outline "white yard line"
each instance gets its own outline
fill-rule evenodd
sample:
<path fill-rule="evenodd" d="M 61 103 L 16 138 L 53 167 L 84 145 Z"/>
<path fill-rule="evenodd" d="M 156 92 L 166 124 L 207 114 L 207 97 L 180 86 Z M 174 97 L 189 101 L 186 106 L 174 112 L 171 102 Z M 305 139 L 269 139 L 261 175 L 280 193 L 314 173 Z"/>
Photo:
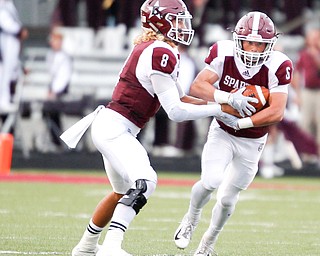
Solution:
<path fill-rule="evenodd" d="M 67 255 L 70 253 L 54 252 L 27 252 L 11 251 L 0 251 L 0 256 L 1 254 L 6 255 Z"/>

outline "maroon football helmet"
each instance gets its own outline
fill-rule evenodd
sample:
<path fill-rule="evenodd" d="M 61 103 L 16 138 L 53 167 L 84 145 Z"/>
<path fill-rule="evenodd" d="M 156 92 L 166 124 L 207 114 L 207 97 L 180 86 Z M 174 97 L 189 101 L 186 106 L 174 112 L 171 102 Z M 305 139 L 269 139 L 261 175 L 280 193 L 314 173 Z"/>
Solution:
<path fill-rule="evenodd" d="M 190 45 L 194 35 L 194 31 L 192 28 L 191 21 L 192 17 L 187 8 L 184 2 L 180 0 L 147 0 L 141 7 L 141 21 L 143 29 L 150 29 L 156 32 L 161 34 L 175 42 L 187 45 Z"/>
<path fill-rule="evenodd" d="M 278 33 L 276 33 L 275 27 L 272 20 L 264 13 L 255 11 L 256 12 L 250 12 L 241 18 L 238 22 L 233 33 L 233 37 L 235 44 L 235 51 L 236 57 L 240 59 L 247 67 L 261 66 L 268 60 L 271 53 L 276 42 L 278 37 Z M 242 45 L 242 41 L 252 41 L 257 42 L 266 43 L 266 47 L 264 52 L 258 53 L 244 51 Z"/>

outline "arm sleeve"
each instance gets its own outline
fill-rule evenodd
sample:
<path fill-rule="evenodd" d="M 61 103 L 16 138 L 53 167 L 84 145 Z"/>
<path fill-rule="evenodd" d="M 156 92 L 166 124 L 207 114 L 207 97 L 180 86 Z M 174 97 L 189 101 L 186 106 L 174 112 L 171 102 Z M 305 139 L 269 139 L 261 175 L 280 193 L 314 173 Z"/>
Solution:
<path fill-rule="evenodd" d="M 193 120 L 207 117 L 214 116 L 220 112 L 221 108 L 219 104 L 205 105 L 196 105 L 185 103 L 180 100 L 179 93 L 174 81 L 171 78 L 155 74 L 151 76 L 151 80 L 154 87 L 156 93 L 162 106 L 170 119 L 176 122 L 180 122 L 188 120 Z"/>
<path fill-rule="evenodd" d="M 279 92 L 288 94 L 289 86 L 288 84 L 284 85 L 280 85 L 275 87 L 271 89 L 270 88 L 270 93 Z"/>

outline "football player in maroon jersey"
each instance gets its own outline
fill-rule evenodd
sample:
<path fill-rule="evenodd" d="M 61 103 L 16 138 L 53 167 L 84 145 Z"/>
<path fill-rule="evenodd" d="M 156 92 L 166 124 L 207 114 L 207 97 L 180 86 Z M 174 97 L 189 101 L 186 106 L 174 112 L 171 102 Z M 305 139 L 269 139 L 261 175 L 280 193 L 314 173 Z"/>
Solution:
<path fill-rule="evenodd" d="M 219 103 L 207 104 L 207 101 L 184 95 L 178 82 L 179 64 L 180 59 L 177 44 L 190 45 L 194 32 L 191 25 L 191 16 L 182 0 L 148 0 L 141 6 L 141 20 L 143 33 L 135 39 L 135 45 L 121 71 L 119 80 L 114 90 L 111 102 L 105 107 L 96 110 L 92 122 L 92 138 L 95 145 L 102 155 L 105 163 L 105 167 L 113 192 L 104 197 L 95 210 L 89 224 L 77 246 L 72 251 L 73 256 L 99 255 L 104 256 L 121 256 L 130 255 L 121 248 L 125 232 L 134 218 L 139 212 L 155 189 L 157 182 L 157 175 L 151 165 L 147 152 L 136 137 L 139 132 L 158 110 L 161 104 L 171 120 L 178 122 L 213 116 L 226 123 L 233 124 L 238 118 L 222 112 Z M 249 103 L 257 100 L 250 97 L 246 97 L 239 91 L 234 93 L 225 93 L 224 96 L 228 104 L 242 113 L 250 114 L 256 110 Z M 103 244 L 99 250 L 98 241 L 102 230 L 110 221 L 110 225 Z M 77 134 L 69 130 L 69 134 Z"/>
<path fill-rule="evenodd" d="M 266 14 L 257 11 L 248 13 L 239 20 L 233 32 L 233 40 L 227 40 L 219 41 L 211 46 L 208 55 L 205 60 L 206 66 L 197 76 L 190 89 L 190 94 L 208 101 L 215 101 L 219 103 L 225 103 L 229 92 L 235 89 L 243 88 L 250 84 L 266 87 L 271 92 L 267 107 L 249 117 L 239 119 L 230 127 L 215 118 L 212 122 L 202 156 L 202 168 L 201 179 L 193 186 L 188 210 L 175 233 L 174 238 L 177 248 L 186 248 L 199 221 L 202 209 L 210 199 L 213 191 L 217 188 L 217 200 L 212 212 L 211 222 L 207 230 L 204 234 L 194 255 L 203 256 L 216 255 L 214 248 L 217 239 L 225 224 L 233 213 L 241 191 L 247 189 L 258 171 L 258 163 L 267 138 L 268 126 L 277 123 L 282 120 L 287 101 L 288 91 L 293 69 L 291 60 L 283 53 L 273 50 L 278 34 L 272 21 Z"/>

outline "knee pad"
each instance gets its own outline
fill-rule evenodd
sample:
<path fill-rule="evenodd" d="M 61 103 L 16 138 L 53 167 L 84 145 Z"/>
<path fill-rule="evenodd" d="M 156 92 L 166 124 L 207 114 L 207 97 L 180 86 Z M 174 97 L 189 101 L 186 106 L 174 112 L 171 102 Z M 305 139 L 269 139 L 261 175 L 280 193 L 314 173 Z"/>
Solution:
<path fill-rule="evenodd" d="M 130 188 L 127 192 L 118 202 L 128 206 L 130 206 L 135 210 L 136 214 L 138 214 L 140 210 L 147 202 L 147 198 L 142 194 L 147 191 L 147 185 L 146 180 L 142 179 L 140 179 L 135 182 L 136 188 Z"/>

